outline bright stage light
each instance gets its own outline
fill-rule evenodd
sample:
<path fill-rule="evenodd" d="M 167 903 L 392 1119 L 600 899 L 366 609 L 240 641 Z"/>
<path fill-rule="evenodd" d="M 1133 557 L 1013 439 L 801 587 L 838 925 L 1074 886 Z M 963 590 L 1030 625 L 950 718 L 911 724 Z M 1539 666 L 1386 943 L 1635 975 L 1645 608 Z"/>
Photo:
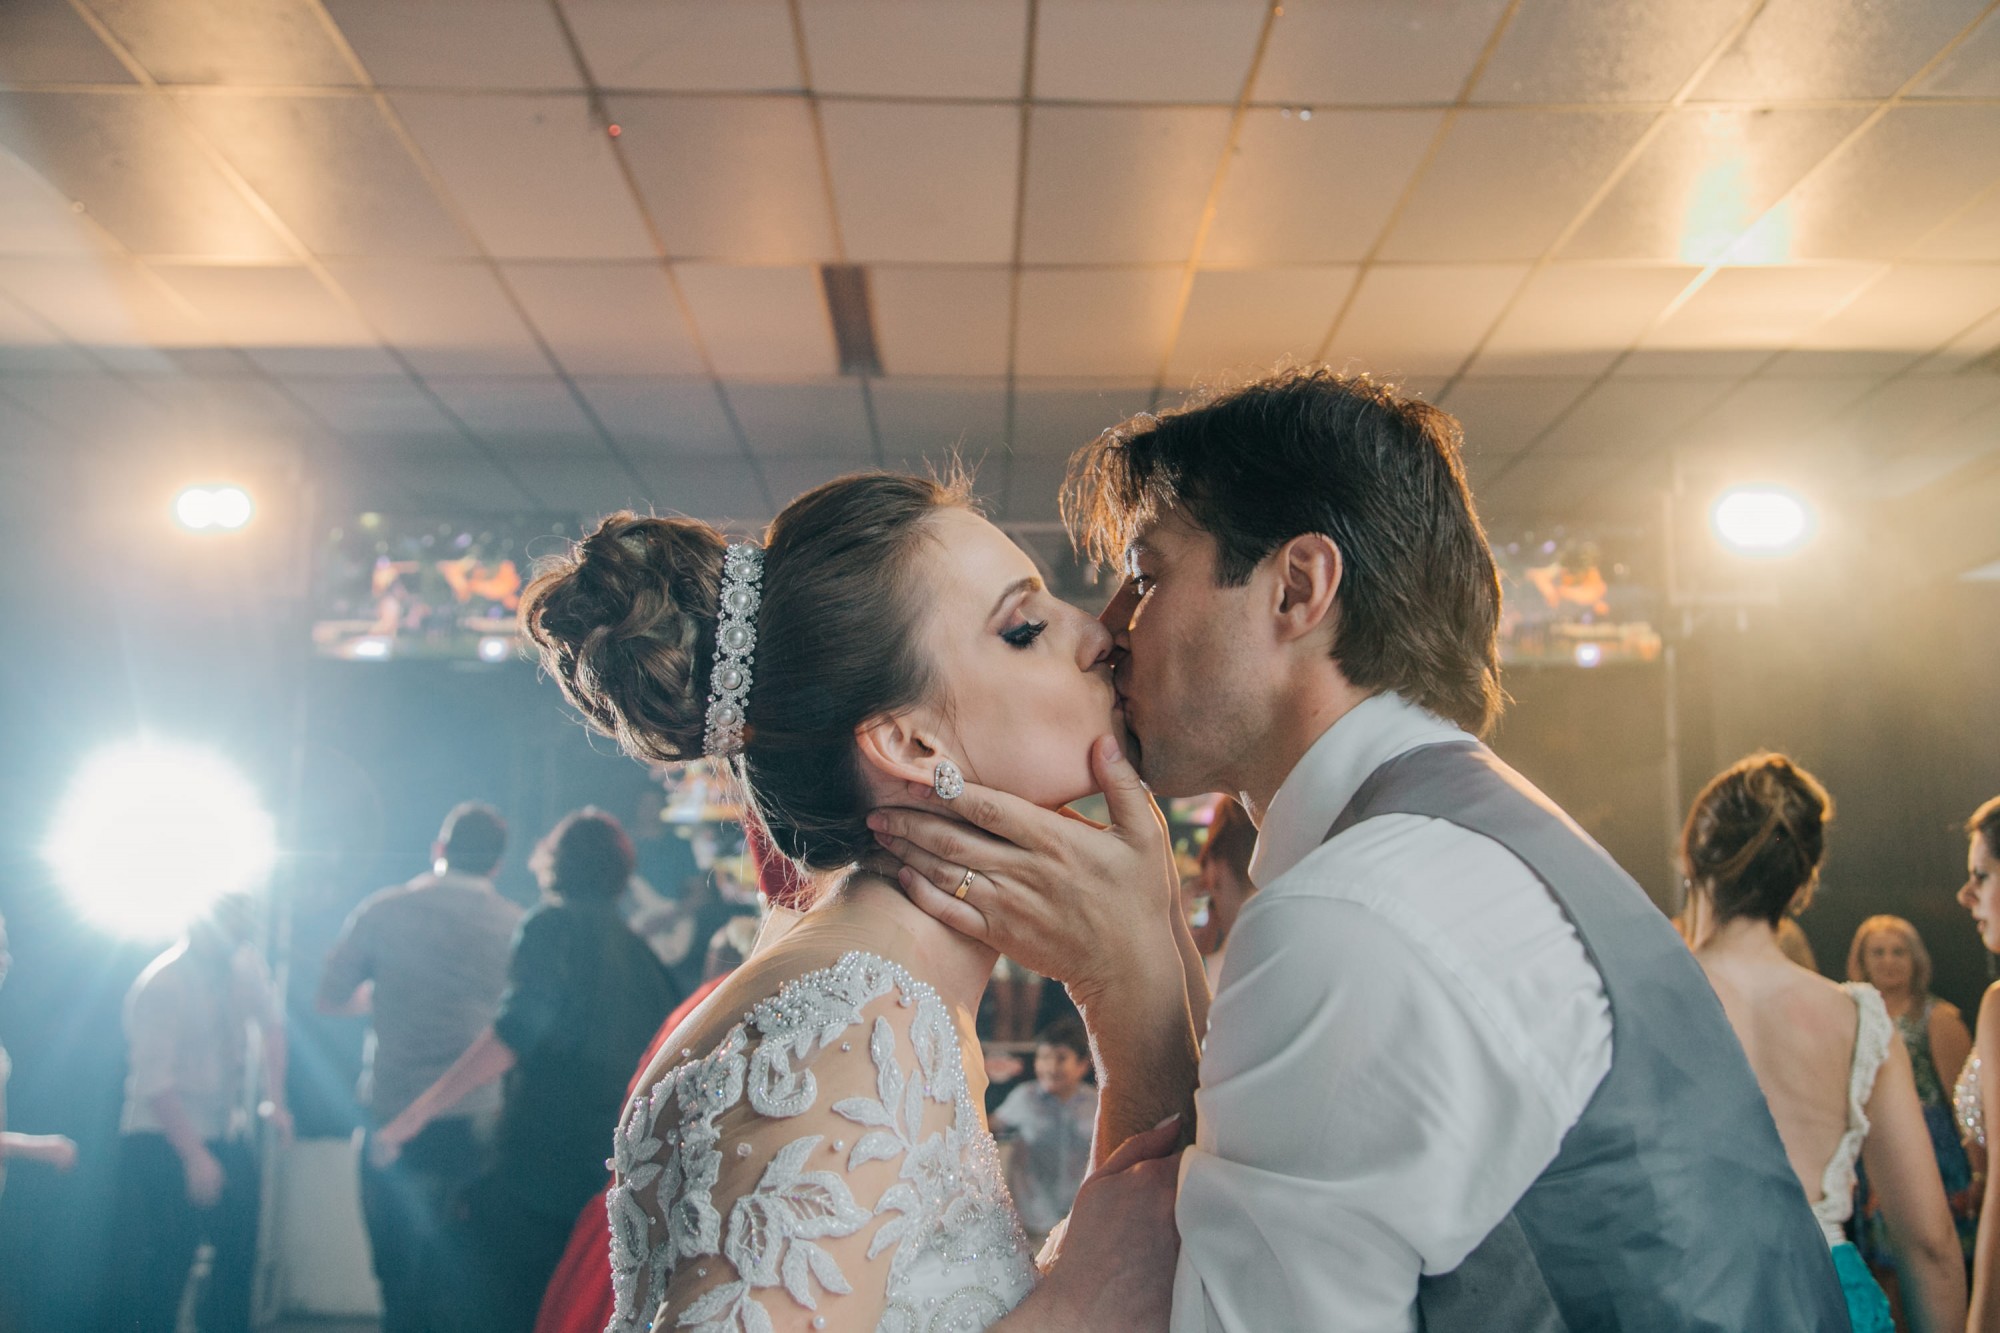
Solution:
<path fill-rule="evenodd" d="M 243 528 L 249 521 L 254 511 L 254 506 L 247 492 L 236 486 L 196 486 L 184 489 L 175 500 L 175 515 L 181 526 L 191 531 L 223 530 L 234 531 Z"/>
<path fill-rule="evenodd" d="M 1780 555 L 1796 550 L 1810 534 L 1812 516 L 1802 499 L 1785 489 L 1767 486 L 1745 486 L 1724 493 L 1710 513 L 1716 536 L 1731 550 L 1744 555 Z"/>
<path fill-rule="evenodd" d="M 148 740 L 112 746 L 92 756 L 72 782 L 42 852 L 58 881 L 81 913 L 99 926 L 137 938 L 162 938 L 176 933 L 223 895 L 263 887 L 276 861 L 275 825 L 250 784 L 221 756 L 195 747 Z"/>
<path fill-rule="evenodd" d="M 479 656 L 485 661 L 495 663 L 506 661 L 514 652 L 514 641 L 506 636 L 493 635 L 482 637 L 478 647 Z"/>

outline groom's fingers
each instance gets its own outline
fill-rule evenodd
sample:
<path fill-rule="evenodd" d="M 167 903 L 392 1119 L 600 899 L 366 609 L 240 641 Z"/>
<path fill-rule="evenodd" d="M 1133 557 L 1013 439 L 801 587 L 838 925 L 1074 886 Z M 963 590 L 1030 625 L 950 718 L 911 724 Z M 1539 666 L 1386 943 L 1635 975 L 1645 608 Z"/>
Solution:
<path fill-rule="evenodd" d="M 1182 1117 L 1177 1114 L 1152 1129 L 1132 1136 L 1119 1146 L 1092 1175 L 1111 1174 L 1131 1167 L 1142 1161 L 1170 1156 L 1179 1148 Z"/>
<path fill-rule="evenodd" d="M 983 943 L 991 943 L 989 936 L 990 926 L 985 916 L 968 902 L 959 899 L 939 888 L 930 880 L 906 865 L 898 874 L 898 880 L 906 895 L 922 910 L 942 924 Z"/>
<path fill-rule="evenodd" d="M 866 822 L 879 840 L 891 838 L 915 845 L 940 860 L 988 873 L 1002 870 L 1021 851 L 955 818 L 944 817 L 904 807 L 884 806 L 870 813 Z"/>
<path fill-rule="evenodd" d="M 1149 832 L 1159 826 L 1161 817 L 1157 806 L 1136 770 L 1124 755 L 1115 737 L 1107 734 L 1096 741 L 1090 751 L 1092 770 L 1100 785 L 1109 809 L 1111 826 L 1129 832 L 1144 830 Z"/>
<path fill-rule="evenodd" d="M 968 823 L 1019 847 L 1033 851 L 1044 850 L 1049 812 L 1018 797 L 967 781 L 960 795 L 947 803 L 925 784 L 910 784 L 910 791 L 923 807 L 946 814 L 956 820 Z"/>
<path fill-rule="evenodd" d="M 960 901 L 971 897 L 976 889 L 984 890 L 988 878 L 965 861 L 945 859 L 908 840 L 888 834 L 877 833 L 877 841 L 908 868 Z M 974 876 L 962 898 L 956 891 L 969 868 L 974 870 Z"/>

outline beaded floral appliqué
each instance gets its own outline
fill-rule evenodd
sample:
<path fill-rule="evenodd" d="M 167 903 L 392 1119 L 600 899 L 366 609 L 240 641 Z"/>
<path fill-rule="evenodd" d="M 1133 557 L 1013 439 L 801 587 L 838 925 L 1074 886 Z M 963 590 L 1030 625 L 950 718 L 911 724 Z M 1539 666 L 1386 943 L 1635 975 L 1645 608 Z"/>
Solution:
<path fill-rule="evenodd" d="M 824 1294 L 849 1294 L 849 1279 L 818 1241 L 851 1236 L 881 1218 L 866 1250 L 869 1260 L 890 1254 L 882 1333 L 977 1333 L 1003 1317 L 1032 1287 L 1033 1270 L 1024 1233 L 1005 1190 L 997 1150 L 970 1097 L 955 1027 L 937 994 L 889 961 L 856 951 L 828 968 L 793 981 L 751 1011 L 704 1059 L 681 1063 L 633 1100 L 615 1137 L 613 1165 L 619 1179 L 608 1197 L 616 1310 L 607 1333 L 636 1333 L 649 1328 L 654 1305 L 681 1264 L 719 1257 L 735 1268 L 734 1278 L 707 1290 L 679 1315 L 676 1326 L 700 1333 L 766 1333 L 775 1326 L 757 1294 L 784 1291 L 799 1307 L 816 1311 Z M 810 1058 L 864 1021 L 863 1007 L 894 990 L 911 1015 L 909 1033 L 917 1068 L 907 1072 L 898 1061 L 896 1031 L 884 1017 L 870 1024 L 867 1049 L 875 1073 L 876 1095 L 843 1098 L 830 1109 L 860 1130 L 843 1161 L 847 1170 L 900 1159 L 899 1175 L 872 1210 L 857 1202 L 839 1172 L 806 1169 L 826 1135 L 801 1136 L 774 1154 L 754 1188 L 733 1200 L 725 1220 L 712 1198 L 724 1159 L 716 1119 L 745 1099 L 760 1117 L 789 1118 L 813 1109 L 819 1096 Z M 926 1136 L 921 1127 L 926 1104 L 953 1105 L 949 1127 Z"/>

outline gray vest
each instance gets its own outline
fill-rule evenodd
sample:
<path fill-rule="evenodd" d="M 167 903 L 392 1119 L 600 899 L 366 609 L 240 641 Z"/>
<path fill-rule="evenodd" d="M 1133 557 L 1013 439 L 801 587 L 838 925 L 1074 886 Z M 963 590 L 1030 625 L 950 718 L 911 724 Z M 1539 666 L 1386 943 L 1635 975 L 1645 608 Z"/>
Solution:
<path fill-rule="evenodd" d="M 1531 868 L 1565 911 L 1604 982 L 1613 1024 L 1612 1066 L 1548 1167 L 1499 1226 L 1453 1272 L 1422 1279 L 1417 1301 L 1424 1333 L 1594 1333 L 1599 1330 L 1663 1333 L 1684 1330 L 1847 1333 L 1849 1318 L 1829 1250 L 1781 1144 L 1774 1121 L 1718 1000 L 1684 943 L 1639 887 L 1553 803 L 1476 741 L 1420 746 L 1385 763 L 1365 781 L 1329 831 L 1329 839 L 1367 818 L 1399 812 L 1439 818 L 1498 842 Z"/>

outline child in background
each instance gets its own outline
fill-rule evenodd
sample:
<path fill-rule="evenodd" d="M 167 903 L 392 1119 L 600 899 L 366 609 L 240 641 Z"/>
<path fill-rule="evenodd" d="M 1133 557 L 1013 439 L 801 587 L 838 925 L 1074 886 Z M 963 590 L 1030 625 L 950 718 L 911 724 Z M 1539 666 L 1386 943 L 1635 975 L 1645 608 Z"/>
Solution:
<path fill-rule="evenodd" d="M 1087 1037 L 1082 1022 L 1072 1016 L 1054 1023 L 1037 1036 L 1033 1081 L 1016 1087 L 989 1119 L 995 1136 L 1012 1143 L 1006 1176 L 1017 1207 L 1036 1248 L 1067 1214 L 1088 1171 L 1098 1096 L 1097 1089 L 1083 1082 L 1092 1068 Z"/>

